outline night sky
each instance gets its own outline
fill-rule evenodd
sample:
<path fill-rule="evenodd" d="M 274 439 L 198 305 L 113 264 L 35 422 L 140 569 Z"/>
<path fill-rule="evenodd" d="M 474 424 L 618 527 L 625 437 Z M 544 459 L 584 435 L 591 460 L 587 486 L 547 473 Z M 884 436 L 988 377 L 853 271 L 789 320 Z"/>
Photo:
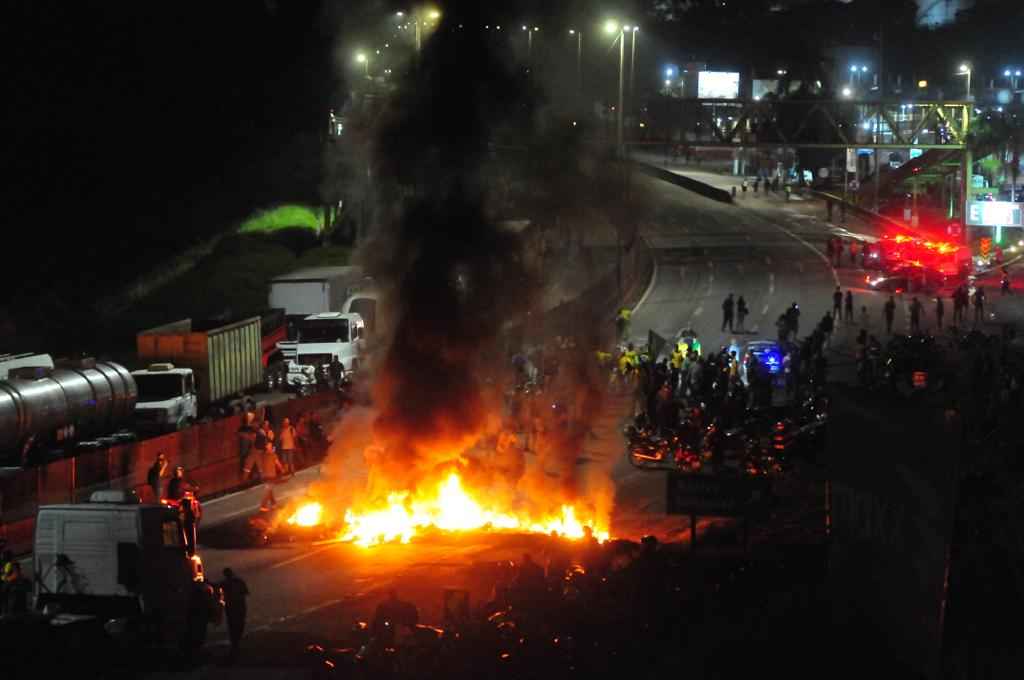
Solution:
<path fill-rule="evenodd" d="M 280 4 L 258 1 L 147 3 L 37 0 L 14 3 L 4 11 L 5 88 L 3 164 L 8 170 L 2 196 L 7 238 L 20 244 L 4 258 L 8 272 L 1 307 L 49 289 L 101 288 L 187 244 L 238 216 L 269 191 L 284 199 L 316 189 L 260 172 L 261 159 L 274 156 L 297 133 L 314 130 L 331 82 L 325 57 L 327 37 L 319 28 L 320 1 L 292 0 Z"/>

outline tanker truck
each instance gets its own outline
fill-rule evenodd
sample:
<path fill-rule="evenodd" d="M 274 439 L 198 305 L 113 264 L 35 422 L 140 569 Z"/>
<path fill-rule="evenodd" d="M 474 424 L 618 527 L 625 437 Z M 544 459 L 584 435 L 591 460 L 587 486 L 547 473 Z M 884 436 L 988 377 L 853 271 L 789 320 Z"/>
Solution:
<path fill-rule="evenodd" d="M 136 384 L 130 372 L 120 364 L 86 359 L 55 368 L 36 377 L 12 377 L 0 382 L 0 461 L 7 466 L 19 466 L 43 461 L 68 454 L 80 446 L 107 446 L 134 439 L 134 434 L 124 429 L 131 426 L 137 395 Z"/>

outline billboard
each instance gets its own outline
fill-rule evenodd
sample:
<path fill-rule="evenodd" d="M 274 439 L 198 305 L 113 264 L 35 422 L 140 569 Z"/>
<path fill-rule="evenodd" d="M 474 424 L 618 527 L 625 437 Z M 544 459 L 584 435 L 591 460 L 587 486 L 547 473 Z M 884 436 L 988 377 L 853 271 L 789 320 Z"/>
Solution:
<path fill-rule="evenodd" d="M 698 75 L 698 97 L 712 99 L 734 99 L 739 97 L 739 72 L 732 72 L 701 71 Z"/>
<path fill-rule="evenodd" d="M 1013 202 L 999 201 L 970 201 L 968 205 L 968 217 L 967 224 L 975 226 L 1024 226 L 1022 222 L 1022 204 Z"/>

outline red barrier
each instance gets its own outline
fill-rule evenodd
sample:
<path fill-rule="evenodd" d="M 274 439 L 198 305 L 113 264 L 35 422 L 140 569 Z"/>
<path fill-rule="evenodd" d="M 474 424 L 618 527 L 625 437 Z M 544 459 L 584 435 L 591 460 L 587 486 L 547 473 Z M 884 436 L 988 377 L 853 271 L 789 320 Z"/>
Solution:
<path fill-rule="evenodd" d="M 85 502 L 94 490 L 109 488 L 135 489 L 145 503 L 156 501 L 147 483 L 147 473 L 161 451 L 167 458 L 171 474 L 177 465 L 183 465 L 189 478 L 198 484 L 203 498 L 240 488 L 248 483 L 242 478 L 237 431 L 241 421 L 239 415 L 199 424 L 187 430 L 137 442 L 115 446 L 107 450 L 84 452 L 73 458 L 61 459 L 40 467 L 26 468 L 0 481 L 0 536 L 6 537 L 9 546 L 17 555 L 31 551 L 37 505 Z M 273 427 L 278 428 L 283 417 L 289 417 L 294 425 L 301 413 L 323 409 L 337 403 L 334 394 L 319 393 L 300 399 L 294 399 L 274 405 L 271 415 Z M 315 462 L 307 458 L 306 465 Z"/>

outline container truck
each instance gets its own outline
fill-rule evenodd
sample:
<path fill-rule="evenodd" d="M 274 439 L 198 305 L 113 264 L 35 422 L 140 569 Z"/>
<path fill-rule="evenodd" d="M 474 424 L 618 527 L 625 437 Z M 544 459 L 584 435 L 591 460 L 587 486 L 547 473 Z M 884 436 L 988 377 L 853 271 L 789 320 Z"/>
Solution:
<path fill-rule="evenodd" d="M 204 643 L 208 625 L 222 621 L 222 605 L 218 591 L 206 582 L 200 555 L 190 552 L 179 511 L 161 504 L 142 504 L 134 491 L 111 490 L 94 492 L 89 503 L 39 506 L 36 518 L 33 557 L 35 608 L 55 625 L 59 625 L 58 617 L 71 618 L 79 628 L 90 624 L 101 629 L 107 638 L 139 649 L 146 645 L 192 652 Z"/>
<path fill-rule="evenodd" d="M 294 339 L 298 322 L 312 315 L 317 314 L 342 311 L 342 305 L 353 290 L 365 277 L 363 268 L 355 266 L 336 266 L 306 268 L 272 279 L 270 283 L 268 307 L 273 308 L 284 308 L 289 328 L 288 339 Z"/>
<path fill-rule="evenodd" d="M 4 464 L 18 466 L 41 461 L 56 455 L 65 455 L 78 446 L 91 444 L 108 445 L 134 439 L 134 435 L 122 428 L 131 427 L 137 398 L 137 386 L 131 373 L 121 364 L 84 359 L 65 364 L 32 378 L 14 376 L 0 382 L 0 457 Z"/>
<path fill-rule="evenodd" d="M 220 326 L 185 319 L 141 332 L 137 334 L 137 354 L 140 362 L 149 364 L 147 368 L 131 372 L 140 393 L 135 408 L 136 428 L 142 431 L 165 431 L 187 428 L 215 405 L 226 401 L 264 383 L 261 317 L 253 317 Z"/>
<path fill-rule="evenodd" d="M 279 343 L 285 357 L 287 369 L 284 379 L 287 385 L 301 394 L 309 393 L 316 390 L 318 384 L 329 382 L 332 365 L 336 365 L 341 377 L 349 377 L 360 368 L 365 346 L 365 324 L 360 315 L 353 313 L 328 312 L 309 316 L 298 323 L 296 340 Z"/>

